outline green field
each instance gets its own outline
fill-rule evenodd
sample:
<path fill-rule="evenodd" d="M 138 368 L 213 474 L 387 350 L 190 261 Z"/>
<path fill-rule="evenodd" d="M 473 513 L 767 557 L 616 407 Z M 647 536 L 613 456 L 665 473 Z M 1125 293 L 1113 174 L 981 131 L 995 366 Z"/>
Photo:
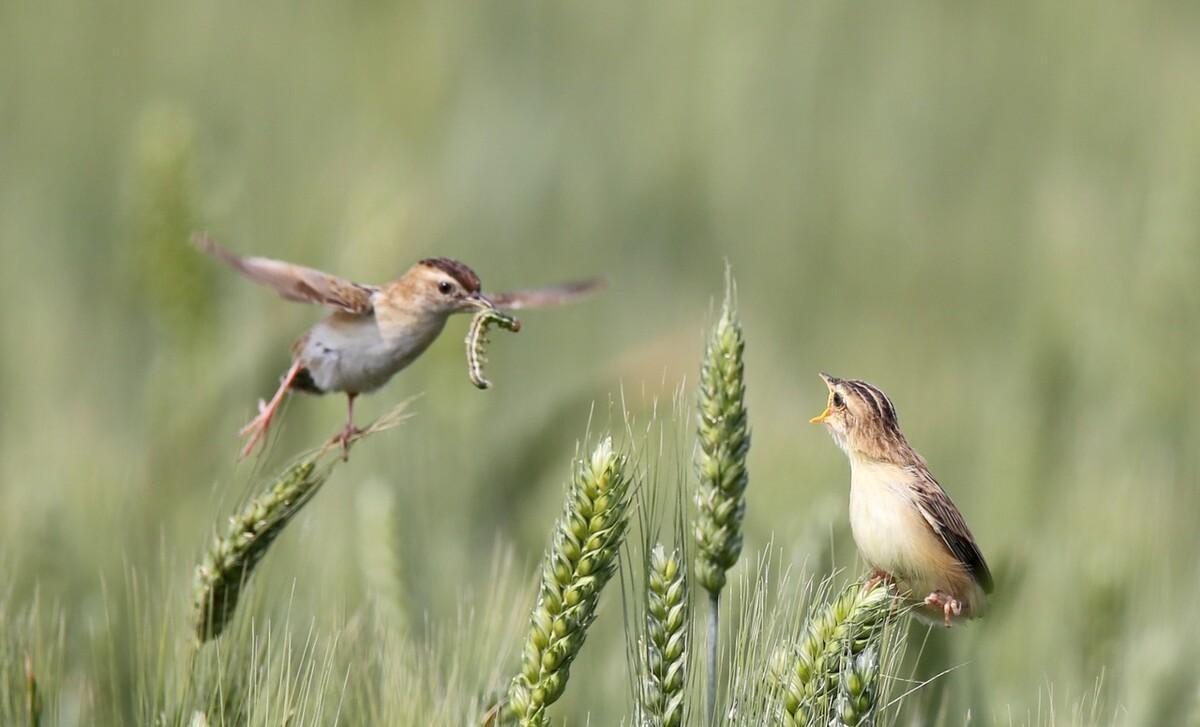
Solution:
<path fill-rule="evenodd" d="M 464 725 L 515 674 L 546 546 L 572 464 L 610 430 L 635 460 L 670 544 L 680 488 L 691 489 L 695 390 L 707 331 L 718 314 L 727 261 L 735 275 L 745 338 L 751 448 L 743 557 L 732 573 L 726 650 L 760 638 L 747 590 L 768 571 L 764 609 L 799 613 L 804 583 L 861 574 L 847 520 L 848 465 L 827 435 L 806 422 L 826 401 L 819 371 L 867 379 L 890 393 L 908 436 L 965 514 L 997 577 L 988 617 L 949 632 L 912 625 L 895 679 L 935 680 L 903 700 L 892 724 L 1200 725 L 1200 5 L 1184 2 L 863 2 L 459 3 L 8 0 L 0 5 L 0 546 L 0 725 L 27 724 L 29 655 L 46 725 L 181 725 L 201 710 L 216 725 Z M 190 611 L 193 567 L 228 516 L 293 458 L 342 426 L 344 399 L 294 396 L 267 456 L 238 465 L 236 433 L 288 365 L 288 344 L 323 314 L 254 287 L 186 244 L 198 228 L 240 251 L 284 258 L 368 282 L 382 282 L 431 254 L 467 261 L 492 291 L 602 274 L 608 289 L 577 307 L 523 313 L 520 334 L 493 333 L 488 392 L 468 383 L 459 317 L 426 355 L 357 408 L 364 423 L 414 395 L 411 420 L 365 440 L 271 548 L 226 636 L 195 652 Z M 549 710 L 557 725 L 630 725 L 633 709 L 621 586 L 613 582 L 562 699 Z M 618 581 L 641 580 L 639 555 L 631 551 Z M 735 673 L 755 657 L 723 654 Z"/>

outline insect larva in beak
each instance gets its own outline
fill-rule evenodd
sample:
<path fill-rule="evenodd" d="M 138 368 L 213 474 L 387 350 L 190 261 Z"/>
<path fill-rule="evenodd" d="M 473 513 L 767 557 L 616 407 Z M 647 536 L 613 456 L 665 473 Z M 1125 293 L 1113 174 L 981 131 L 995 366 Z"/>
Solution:
<path fill-rule="evenodd" d="M 479 389 L 488 389 L 491 383 L 483 376 L 483 367 L 486 362 L 486 347 L 489 341 L 486 335 L 489 327 L 494 324 L 513 333 L 519 331 L 521 326 L 520 321 L 498 310 L 492 309 L 484 309 L 473 315 L 465 342 L 468 366 L 468 374 L 472 383 Z"/>

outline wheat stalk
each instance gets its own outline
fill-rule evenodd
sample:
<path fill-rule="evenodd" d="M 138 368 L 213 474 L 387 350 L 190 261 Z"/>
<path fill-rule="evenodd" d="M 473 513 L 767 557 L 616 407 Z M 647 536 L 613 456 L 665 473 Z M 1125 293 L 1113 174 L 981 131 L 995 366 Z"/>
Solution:
<path fill-rule="evenodd" d="M 570 666 L 582 647 L 589 627 L 595 619 L 600 592 L 618 567 L 618 553 L 627 529 L 630 498 L 630 481 L 625 472 L 626 458 L 614 453 L 611 439 L 604 439 L 589 458 L 579 463 L 567 493 L 563 512 L 555 528 L 551 545 L 544 559 L 540 591 L 530 618 L 531 627 L 524 647 L 520 672 L 512 681 L 508 694 L 508 713 L 524 727 L 546 724 L 546 708 L 561 696 L 567 684 Z"/>

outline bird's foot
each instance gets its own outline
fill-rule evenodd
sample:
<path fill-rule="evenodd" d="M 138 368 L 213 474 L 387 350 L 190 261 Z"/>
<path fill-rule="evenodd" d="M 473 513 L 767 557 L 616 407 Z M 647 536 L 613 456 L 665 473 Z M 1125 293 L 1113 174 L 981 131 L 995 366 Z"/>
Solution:
<path fill-rule="evenodd" d="M 348 422 L 345 427 L 334 437 L 334 441 L 341 445 L 343 457 L 343 461 L 348 461 L 348 457 L 350 446 L 354 440 L 364 433 L 365 430 L 359 428 Z"/>
<path fill-rule="evenodd" d="M 951 620 L 953 616 L 961 616 L 963 611 L 962 603 L 957 599 L 940 591 L 936 591 L 931 593 L 925 598 L 924 603 L 929 607 L 942 609 L 945 628 L 951 628 Z"/>
<path fill-rule="evenodd" d="M 239 458 L 244 459 L 249 456 L 260 442 L 265 443 L 272 419 L 282 402 L 303 365 L 300 361 L 295 361 L 284 376 L 279 387 L 270 401 L 266 402 L 260 399 L 258 403 L 258 415 L 240 430 L 238 436 L 250 438 L 240 452 Z"/>
<path fill-rule="evenodd" d="M 259 414 L 247 424 L 239 430 L 238 437 L 248 437 L 248 440 L 240 452 L 239 456 L 242 460 L 249 456 L 260 442 L 265 442 L 273 416 L 277 407 L 269 405 L 264 401 L 260 399 L 258 403 Z"/>
<path fill-rule="evenodd" d="M 864 594 L 869 592 L 881 583 L 890 586 L 895 584 L 895 579 L 890 573 L 877 568 L 872 571 L 872 575 L 866 582 L 863 589 Z"/>

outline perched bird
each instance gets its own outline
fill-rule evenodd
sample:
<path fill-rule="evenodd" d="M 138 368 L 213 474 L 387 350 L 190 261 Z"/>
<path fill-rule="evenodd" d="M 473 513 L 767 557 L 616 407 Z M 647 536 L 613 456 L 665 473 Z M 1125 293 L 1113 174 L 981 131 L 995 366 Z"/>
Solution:
<path fill-rule="evenodd" d="M 338 436 L 344 448 L 358 431 L 353 424 L 353 405 L 357 395 L 378 389 L 417 358 L 434 342 L 452 314 L 498 308 L 515 309 L 556 305 L 575 300 L 595 290 L 601 284 L 595 279 L 556 287 L 486 295 L 475 272 L 462 262 L 440 257 L 420 260 L 398 279 L 382 285 L 359 284 L 314 269 L 262 257 L 244 257 L 227 250 L 202 233 L 193 234 L 193 243 L 202 251 L 223 261 L 255 282 L 273 289 L 285 299 L 328 306 L 333 312 L 302 335 L 292 346 L 292 364 L 270 402 L 259 402 L 259 415 L 238 433 L 249 438 L 240 455 L 245 457 L 265 438 L 274 415 L 289 390 L 320 394 L 342 391 L 348 398 L 347 424 Z"/>
<path fill-rule="evenodd" d="M 850 521 L 853 537 L 863 557 L 874 570 L 874 579 L 895 582 L 921 601 L 927 618 L 934 614 L 948 627 L 954 621 L 981 616 L 993 587 L 991 574 L 980 550 L 958 509 L 930 472 L 924 459 L 912 448 L 900 430 L 896 411 L 889 398 L 878 388 L 864 381 L 841 379 L 821 373 L 830 393 L 826 409 L 810 422 L 825 425 L 837 445 L 846 453 L 851 466 Z"/>

